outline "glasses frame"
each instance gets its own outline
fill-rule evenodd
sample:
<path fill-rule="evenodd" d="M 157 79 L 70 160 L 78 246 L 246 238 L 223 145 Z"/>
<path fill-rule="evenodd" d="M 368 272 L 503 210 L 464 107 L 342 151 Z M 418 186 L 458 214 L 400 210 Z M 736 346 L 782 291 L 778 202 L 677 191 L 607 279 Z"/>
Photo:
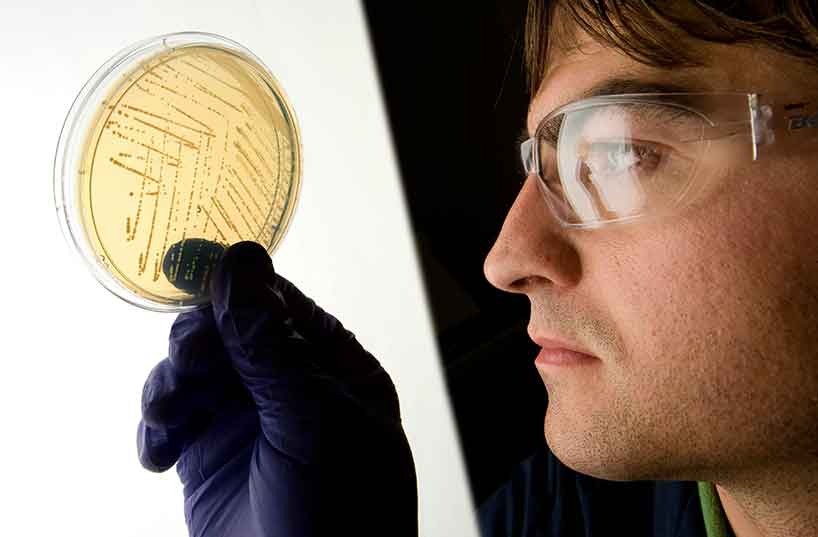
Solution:
<path fill-rule="evenodd" d="M 576 223 L 565 221 L 553 207 L 548 195 L 555 196 L 548 187 L 542 173 L 539 144 L 546 126 L 556 117 L 572 112 L 609 104 L 656 104 L 685 109 L 700 116 L 707 124 L 703 129 L 699 141 L 714 140 L 746 133 L 750 139 L 753 161 L 760 159 L 762 146 L 772 145 L 777 139 L 793 141 L 806 139 L 810 131 L 814 136 L 818 129 L 818 101 L 790 101 L 777 105 L 772 102 L 765 102 L 760 93 L 720 92 L 702 92 L 688 93 L 677 92 L 673 93 L 629 93 L 597 96 L 575 101 L 559 107 L 548 114 L 540 121 L 533 135 L 520 143 L 520 155 L 526 176 L 536 175 L 551 212 L 564 228 L 594 228 L 644 217 L 645 213 L 615 219 Z M 738 101 L 745 100 L 747 113 L 746 119 L 716 122 L 700 110 L 683 102 L 698 99 L 711 99 L 717 101 L 721 99 Z M 556 134 L 557 146 L 561 131 L 561 123 Z"/>

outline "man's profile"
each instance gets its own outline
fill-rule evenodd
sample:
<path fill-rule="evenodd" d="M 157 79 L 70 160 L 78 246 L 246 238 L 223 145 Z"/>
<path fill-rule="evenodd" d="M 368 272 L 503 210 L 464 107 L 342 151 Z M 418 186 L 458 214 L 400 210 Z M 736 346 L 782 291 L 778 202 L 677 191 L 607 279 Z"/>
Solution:
<path fill-rule="evenodd" d="M 510 528 L 520 535 L 607 533 L 597 517 L 606 494 L 637 490 L 616 487 L 608 481 L 638 481 L 644 503 L 633 503 L 631 511 L 607 514 L 631 519 L 635 535 L 662 529 L 682 535 L 701 534 L 689 514 L 708 507 L 695 494 L 719 501 L 736 536 L 818 535 L 818 222 L 818 132 L 810 124 L 818 98 L 818 6 L 813 2 L 717 2 L 585 1 L 529 3 L 526 46 L 532 96 L 522 154 L 528 176 L 484 265 L 487 277 L 498 289 L 527 295 L 531 305 L 529 336 L 544 349 L 535 362 L 550 396 L 543 429 L 549 449 L 564 467 L 538 466 L 553 479 L 537 500 L 554 502 L 559 511 L 545 514 L 543 505 L 526 523 L 518 489 L 501 489 L 484 520 L 484 531 L 499 535 Z M 576 471 L 576 484 L 559 488 L 554 476 Z M 498 514 L 497 505 L 513 497 L 515 507 Z M 716 532 L 720 521 L 708 520 L 705 530 Z M 656 521 L 672 511 L 677 520 Z"/>

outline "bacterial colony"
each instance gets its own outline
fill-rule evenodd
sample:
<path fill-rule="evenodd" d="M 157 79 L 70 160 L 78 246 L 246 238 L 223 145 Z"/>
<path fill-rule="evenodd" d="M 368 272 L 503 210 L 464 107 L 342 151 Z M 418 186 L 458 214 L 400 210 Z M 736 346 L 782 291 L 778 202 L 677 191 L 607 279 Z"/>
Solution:
<path fill-rule="evenodd" d="M 176 304 L 196 303 L 205 293 L 209 269 L 224 247 L 239 241 L 254 240 L 271 250 L 282 236 L 292 214 L 300 184 L 300 146 L 287 103 L 261 67 L 233 52 L 204 45 L 176 49 L 147 61 L 123 79 L 105 101 L 87 139 L 80 169 L 80 193 L 85 228 L 99 262 L 124 285 L 145 298 Z"/>

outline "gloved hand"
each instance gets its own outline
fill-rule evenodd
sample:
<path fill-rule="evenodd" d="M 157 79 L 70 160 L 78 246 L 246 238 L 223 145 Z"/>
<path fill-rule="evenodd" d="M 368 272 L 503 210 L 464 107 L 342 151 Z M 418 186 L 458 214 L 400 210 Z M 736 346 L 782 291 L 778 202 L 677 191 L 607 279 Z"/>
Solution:
<path fill-rule="evenodd" d="M 148 376 L 142 395 L 142 417 L 138 430 L 138 455 L 143 467 L 160 473 L 175 464 L 184 488 L 184 512 L 191 537 L 344 536 L 417 536 L 417 499 L 415 469 L 401 423 L 397 395 L 388 374 L 341 324 L 274 271 L 270 258 L 262 246 L 247 242 L 231 246 L 215 269 L 211 281 L 212 307 L 178 315 L 170 334 L 169 357 L 159 363 Z"/>

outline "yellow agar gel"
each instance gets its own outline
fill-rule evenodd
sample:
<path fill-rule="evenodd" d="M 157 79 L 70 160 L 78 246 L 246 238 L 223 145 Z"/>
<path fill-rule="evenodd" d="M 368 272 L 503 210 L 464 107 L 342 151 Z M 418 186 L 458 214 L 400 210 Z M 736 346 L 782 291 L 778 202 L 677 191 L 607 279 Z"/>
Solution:
<path fill-rule="evenodd" d="M 245 57 L 217 47 L 197 45 L 170 50 L 148 59 L 123 79 L 105 100 L 86 138 L 80 169 L 79 193 L 85 231 L 99 262 L 124 286 L 146 299 L 166 304 L 191 305 L 207 301 L 207 272 L 214 259 L 213 248 L 253 239 L 272 252 L 282 237 L 292 215 L 300 186 L 300 140 L 289 104 L 267 70 Z"/>

